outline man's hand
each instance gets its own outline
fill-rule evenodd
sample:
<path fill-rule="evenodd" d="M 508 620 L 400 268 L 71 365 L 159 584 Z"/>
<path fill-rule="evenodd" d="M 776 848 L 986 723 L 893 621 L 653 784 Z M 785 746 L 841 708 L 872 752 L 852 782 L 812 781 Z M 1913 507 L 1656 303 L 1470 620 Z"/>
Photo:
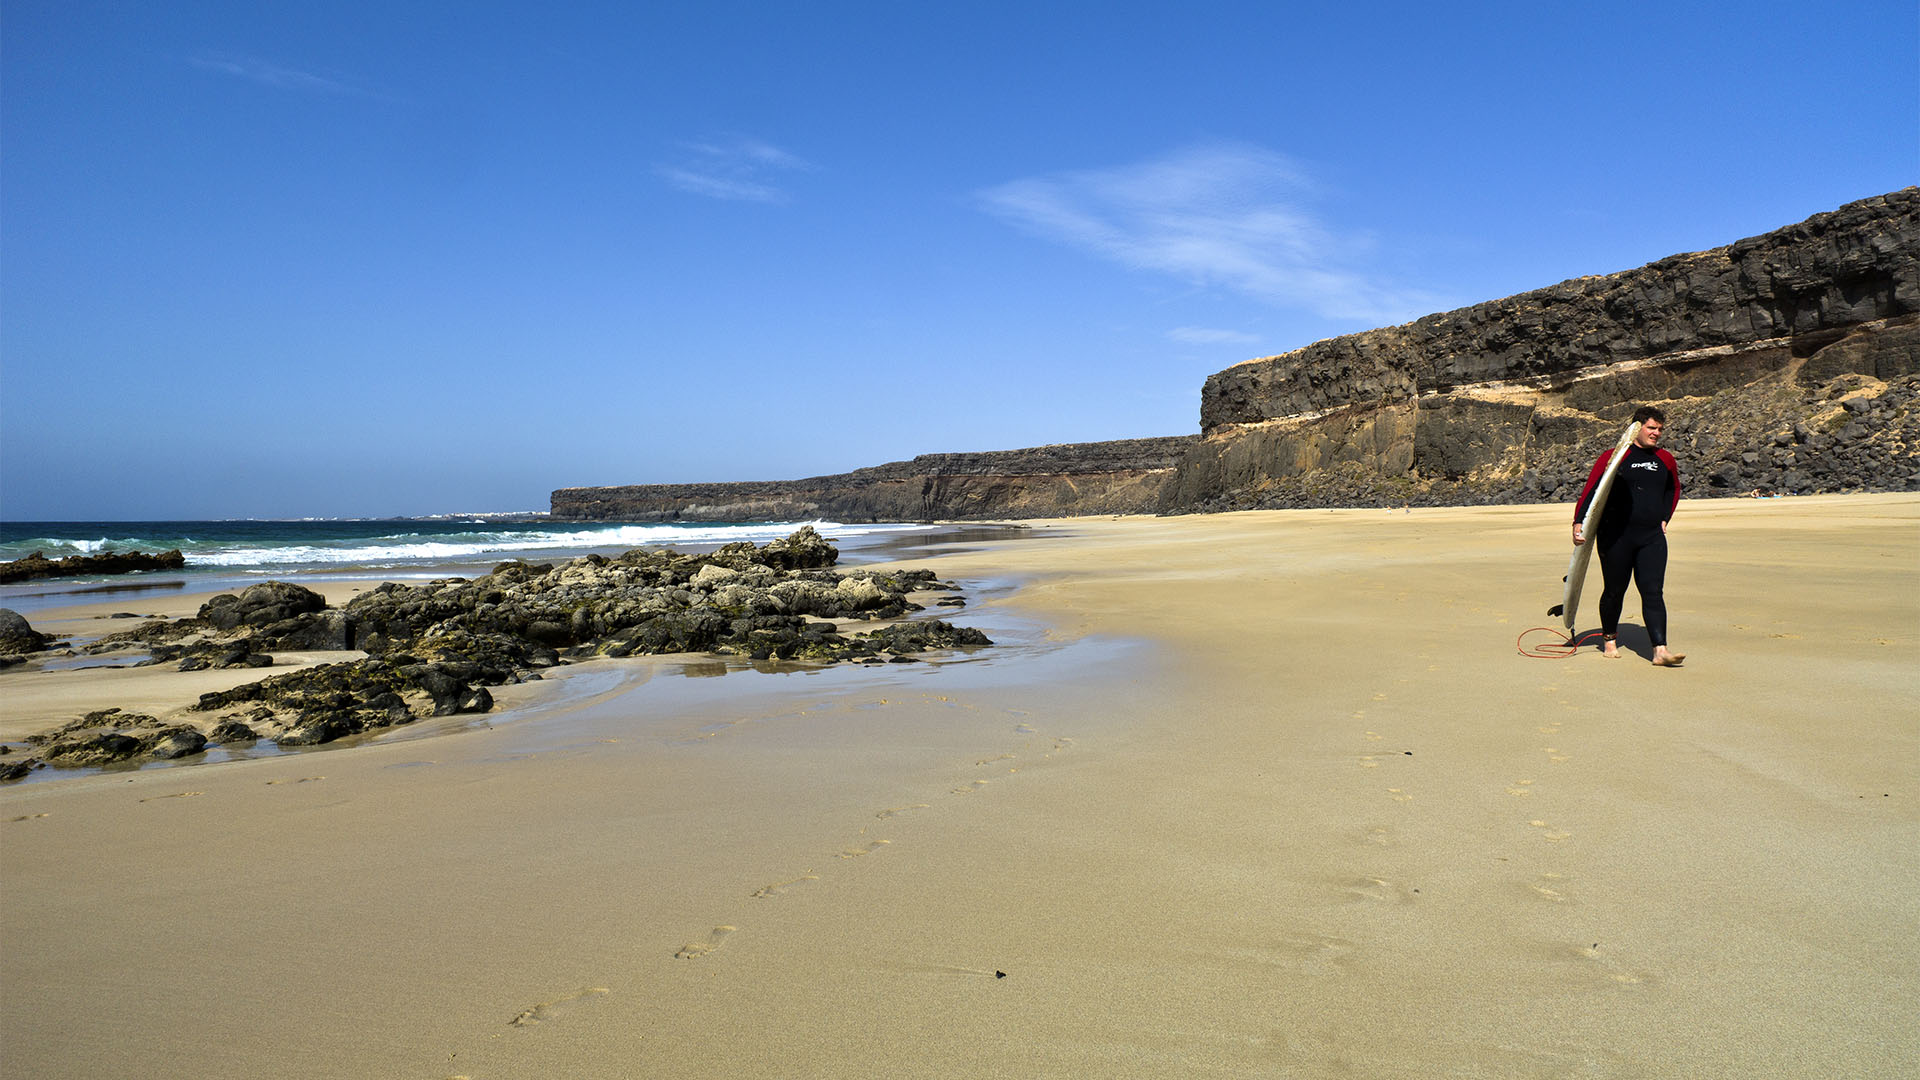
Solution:
<path fill-rule="evenodd" d="M 1581 523 L 1575 522 L 1572 527 L 1572 544 L 1577 547 L 1583 543 L 1583 529 Z"/>

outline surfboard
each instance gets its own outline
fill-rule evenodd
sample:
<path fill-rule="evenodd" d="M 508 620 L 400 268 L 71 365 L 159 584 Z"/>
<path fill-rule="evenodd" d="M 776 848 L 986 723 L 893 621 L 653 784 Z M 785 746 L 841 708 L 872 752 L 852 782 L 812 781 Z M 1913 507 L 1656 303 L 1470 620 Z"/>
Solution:
<path fill-rule="evenodd" d="M 1569 635 L 1575 632 L 1575 619 L 1585 577 L 1596 543 L 1596 528 L 1611 491 L 1617 472 L 1642 424 L 1636 421 L 1628 427 L 1611 454 L 1608 463 L 1596 485 L 1594 493 L 1582 522 L 1582 543 L 1574 550 L 1565 578 L 1565 590 L 1562 604 L 1550 610 L 1549 615 L 1559 614 Z"/>

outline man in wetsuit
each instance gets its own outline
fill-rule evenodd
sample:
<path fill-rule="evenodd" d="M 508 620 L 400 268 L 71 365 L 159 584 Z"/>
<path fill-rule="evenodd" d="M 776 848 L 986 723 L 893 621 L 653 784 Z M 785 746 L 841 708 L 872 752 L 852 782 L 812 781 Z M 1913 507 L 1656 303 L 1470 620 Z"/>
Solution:
<path fill-rule="evenodd" d="M 1596 545 L 1605 585 L 1598 605 L 1604 636 L 1603 655 L 1617 657 L 1616 635 L 1629 579 L 1638 585 L 1644 624 L 1654 648 L 1653 665 L 1677 668 L 1685 655 L 1668 651 L 1663 586 L 1667 559 L 1666 528 L 1678 503 L 1680 488 L 1677 463 L 1669 452 L 1657 446 L 1664 429 L 1664 414 L 1657 408 L 1643 405 L 1632 418 L 1641 425 L 1618 470 L 1606 504 L 1597 523 Z M 1595 462 L 1574 512 L 1572 539 L 1576 547 L 1583 542 L 1582 519 L 1613 451 L 1607 451 Z"/>

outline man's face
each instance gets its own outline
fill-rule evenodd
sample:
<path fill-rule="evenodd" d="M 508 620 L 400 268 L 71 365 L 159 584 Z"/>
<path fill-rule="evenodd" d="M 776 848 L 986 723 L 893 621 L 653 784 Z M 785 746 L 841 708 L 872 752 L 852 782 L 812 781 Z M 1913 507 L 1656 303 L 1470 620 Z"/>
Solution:
<path fill-rule="evenodd" d="M 1650 449 L 1657 446 L 1663 431 L 1663 422 L 1657 419 L 1649 419 L 1643 422 L 1640 430 L 1635 439 L 1635 445 Z"/>

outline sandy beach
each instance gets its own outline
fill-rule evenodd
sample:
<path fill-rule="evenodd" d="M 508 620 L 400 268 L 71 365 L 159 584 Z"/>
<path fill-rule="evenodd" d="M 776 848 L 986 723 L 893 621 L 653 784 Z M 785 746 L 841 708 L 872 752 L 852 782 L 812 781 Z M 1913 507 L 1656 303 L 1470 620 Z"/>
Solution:
<path fill-rule="evenodd" d="M 1024 537 L 964 542 L 913 560 L 966 589 L 965 622 L 1004 644 L 923 664 L 729 675 L 698 657 L 581 663 L 548 686 L 516 687 L 484 721 L 298 754 L 14 784 L 0 790 L 0 1063 L 16 1077 L 1189 1077 L 1910 1077 L 1920 1067 L 1920 496 L 1684 501 L 1672 529 L 1667 604 L 1681 670 L 1653 668 L 1629 593 L 1621 659 L 1523 657 L 1515 637 L 1547 622 L 1566 561 L 1566 506 L 1274 512 L 1039 522 Z M 75 671 L 48 694 L 77 705 L 117 674 Z"/>

